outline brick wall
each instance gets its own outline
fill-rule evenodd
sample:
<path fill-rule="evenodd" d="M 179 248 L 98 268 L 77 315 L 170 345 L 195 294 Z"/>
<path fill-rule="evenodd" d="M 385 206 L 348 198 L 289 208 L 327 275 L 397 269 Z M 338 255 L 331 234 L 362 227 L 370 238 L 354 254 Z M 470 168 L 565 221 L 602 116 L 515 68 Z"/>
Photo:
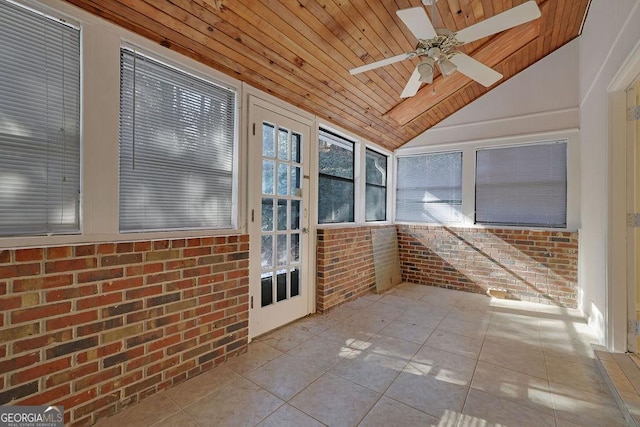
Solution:
<path fill-rule="evenodd" d="M 578 232 L 461 228 L 437 226 L 398 225 L 399 251 L 403 281 L 467 291 L 484 293 L 490 288 L 505 289 L 517 299 L 577 308 L 577 282 Z"/>
<path fill-rule="evenodd" d="M 334 228 L 317 229 L 317 256 L 316 311 L 325 312 L 344 303 L 375 289 L 375 275 L 371 237 L 371 226 L 362 226 L 364 227 Z M 386 226 L 394 228 L 396 226 Z"/>
<path fill-rule="evenodd" d="M 147 396 L 193 376 L 220 363 L 229 357 L 246 351 L 248 331 L 248 235 L 102 244 L 9 250 L 0 251 L 0 404 L 25 405 L 55 404 L 65 406 L 65 421 L 78 425 L 89 424 Z"/>

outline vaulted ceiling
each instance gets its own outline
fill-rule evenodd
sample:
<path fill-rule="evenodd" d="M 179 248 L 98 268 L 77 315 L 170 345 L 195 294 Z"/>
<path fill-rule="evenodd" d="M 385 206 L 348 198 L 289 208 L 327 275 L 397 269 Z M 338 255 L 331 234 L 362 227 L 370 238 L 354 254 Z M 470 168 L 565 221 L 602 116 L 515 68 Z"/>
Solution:
<path fill-rule="evenodd" d="M 399 96 L 418 61 L 411 59 L 353 76 L 348 72 L 352 68 L 413 50 L 417 41 L 396 15 L 396 10 L 423 5 L 419 0 L 66 0 L 76 5 L 245 82 L 389 149 L 397 148 L 490 90 L 459 73 L 444 77 L 436 73 L 433 84 L 423 85 L 417 95 L 403 100 Z M 536 0 L 542 12 L 541 18 L 466 45 L 461 50 L 501 73 L 505 76 L 493 88 L 578 36 L 590 0 Z M 425 8 L 436 28 L 448 28 L 454 32 L 521 4 L 525 0 L 438 0 L 435 18 L 430 7 Z"/>

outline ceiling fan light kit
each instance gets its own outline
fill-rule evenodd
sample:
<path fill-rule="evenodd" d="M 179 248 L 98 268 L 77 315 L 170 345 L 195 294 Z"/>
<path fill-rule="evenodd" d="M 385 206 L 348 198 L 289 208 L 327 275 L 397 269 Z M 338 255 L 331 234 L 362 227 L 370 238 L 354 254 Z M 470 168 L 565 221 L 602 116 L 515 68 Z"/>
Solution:
<path fill-rule="evenodd" d="M 419 80 L 424 83 L 431 84 L 433 80 L 434 64 L 434 60 L 431 58 L 427 58 L 422 61 L 417 65 L 417 69 L 420 76 Z"/>
<path fill-rule="evenodd" d="M 535 0 L 530 0 L 518 6 L 456 32 L 445 29 L 435 29 L 423 7 L 416 7 L 396 11 L 398 16 L 418 40 L 415 50 L 350 70 L 352 75 L 371 70 L 407 59 L 416 57 L 423 58 L 414 70 L 402 93 L 401 98 L 414 96 L 420 87 L 421 83 L 433 83 L 434 64 L 436 64 L 444 77 L 449 76 L 458 71 L 488 88 L 502 78 L 501 74 L 462 52 L 455 49 L 461 46 L 538 18 L 542 15 Z M 424 5 L 435 5 L 436 0 L 423 0 Z"/>

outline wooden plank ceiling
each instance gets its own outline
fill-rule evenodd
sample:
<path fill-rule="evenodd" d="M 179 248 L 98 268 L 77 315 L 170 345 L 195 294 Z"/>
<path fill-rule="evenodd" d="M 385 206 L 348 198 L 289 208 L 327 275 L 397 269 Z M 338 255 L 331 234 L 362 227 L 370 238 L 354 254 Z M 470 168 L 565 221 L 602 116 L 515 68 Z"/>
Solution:
<path fill-rule="evenodd" d="M 433 85 L 424 85 L 415 97 L 402 100 L 399 96 L 417 61 L 412 59 L 354 76 L 349 75 L 349 69 L 413 50 L 417 41 L 396 15 L 396 10 L 423 5 L 420 0 L 66 0 L 71 3 L 193 58 L 342 127 L 362 137 L 392 150 L 402 145 L 490 90 L 458 73 L 445 78 L 437 73 Z M 537 0 L 543 16 L 536 20 L 464 46 L 463 51 L 505 75 L 498 85 L 578 36 L 590 0 Z M 438 0 L 435 19 L 431 7 L 425 8 L 437 28 L 444 27 L 456 31 L 523 3 L 525 0 Z"/>

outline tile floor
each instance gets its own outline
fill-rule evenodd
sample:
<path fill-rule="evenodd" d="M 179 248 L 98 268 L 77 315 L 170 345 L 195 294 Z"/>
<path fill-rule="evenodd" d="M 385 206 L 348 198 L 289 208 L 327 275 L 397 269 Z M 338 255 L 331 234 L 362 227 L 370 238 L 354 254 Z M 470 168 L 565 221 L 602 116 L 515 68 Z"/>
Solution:
<path fill-rule="evenodd" d="M 592 337 L 585 322 L 576 311 L 523 302 L 499 300 L 480 295 L 410 284 L 403 284 L 382 295 L 368 295 L 323 315 L 313 315 L 252 341 L 247 353 L 165 392 L 150 397 L 111 418 L 100 421 L 98 426 L 323 426 L 421 426 L 460 427 L 513 426 L 519 427 L 624 426 L 625 422 L 595 363 Z"/>

